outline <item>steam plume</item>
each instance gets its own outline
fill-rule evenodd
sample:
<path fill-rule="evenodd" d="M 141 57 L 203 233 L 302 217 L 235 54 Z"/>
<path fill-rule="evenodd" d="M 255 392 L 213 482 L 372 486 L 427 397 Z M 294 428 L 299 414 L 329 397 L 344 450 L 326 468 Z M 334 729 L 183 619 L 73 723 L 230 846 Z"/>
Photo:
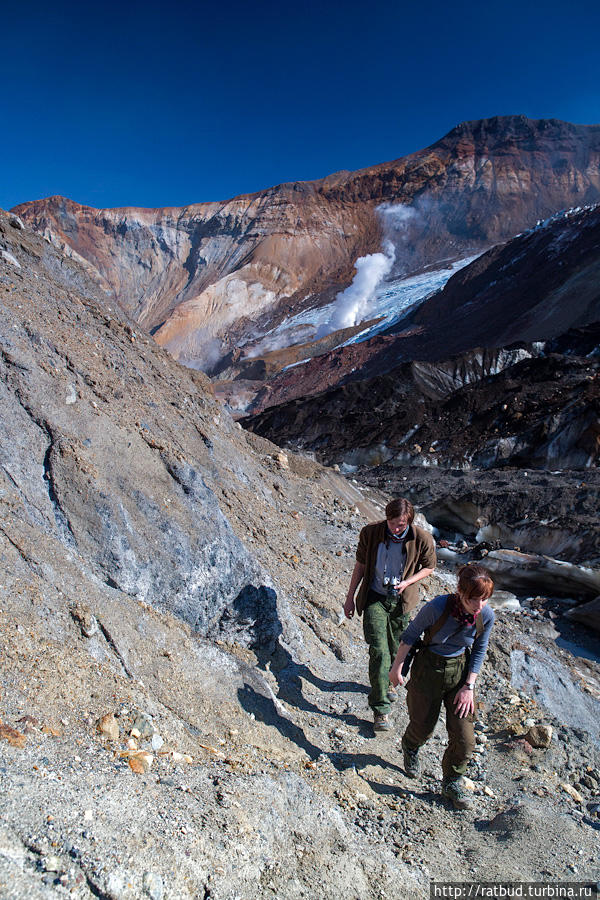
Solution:
<path fill-rule="evenodd" d="M 320 338 L 334 331 L 358 324 L 368 317 L 369 306 L 375 296 L 378 287 L 391 271 L 396 259 L 396 248 L 404 241 L 409 222 L 416 216 L 415 209 L 403 205 L 386 203 L 379 206 L 376 210 L 382 218 L 384 234 L 383 251 L 358 258 L 355 264 L 356 274 L 351 284 L 336 296 L 333 311 L 329 321 L 317 329 L 316 338 Z"/>

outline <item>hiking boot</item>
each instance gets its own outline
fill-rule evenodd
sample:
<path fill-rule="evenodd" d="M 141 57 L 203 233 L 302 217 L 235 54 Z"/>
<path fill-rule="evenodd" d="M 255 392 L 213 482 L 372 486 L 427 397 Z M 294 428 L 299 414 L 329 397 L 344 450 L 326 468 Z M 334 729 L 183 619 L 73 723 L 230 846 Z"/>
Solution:
<path fill-rule="evenodd" d="M 374 716 L 374 723 L 373 725 L 374 731 L 378 732 L 389 731 L 392 727 L 387 714 L 380 714 L 376 713 Z"/>
<path fill-rule="evenodd" d="M 442 795 L 451 801 L 456 809 L 462 810 L 469 809 L 472 805 L 469 797 L 459 778 L 444 778 L 442 784 Z"/>
<path fill-rule="evenodd" d="M 387 695 L 388 700 L 393 703 L 397 700 L 398 694 L 396 689 L 391 683 L 388 688 Z"/>
<path fill-rule="evenodd" d="M 404 742 L 402 745 L 404 770 L 407 777 L 414 778 L 420 777 L 421 768 L 418 756 L 418 749 L 412 749 L 404 745 Z"/>

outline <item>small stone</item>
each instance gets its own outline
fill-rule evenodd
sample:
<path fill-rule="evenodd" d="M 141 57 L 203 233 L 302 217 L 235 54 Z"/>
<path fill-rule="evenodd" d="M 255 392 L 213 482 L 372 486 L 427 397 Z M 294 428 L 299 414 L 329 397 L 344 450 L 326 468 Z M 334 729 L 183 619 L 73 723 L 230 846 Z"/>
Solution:
<path fill-rule="evenodd" d="M 153 750 L 156 751 L 160 749 L 163 745 L 164 741 L 161 735 L 156 732 L 152 735 L 151 745 Z"/>
<path fill-rule="evenodd" d="M 138 714 L 134 720 L 131 732 L 132 736 L 142 737 L 150 739 L 155 732 L 155 728 L 154 725 L 149 717 L 143 714 Z M 138 735 L 134 735 L 134 731 L 138 731 Z"/>
<path fill-rule="evenodd" d="M 86 638 L 90 638 L 98 632 L 99 628 L 97 620 L 91 613 L 87 619 L 81 623 L 81 630 L 83 634 Z"/>
<path fill-rule="evenodd" d="M 22 730 L 26 735 L 34 733 L 39 727 L 39 721 L 34 717 L 30 715 L 25 715 L 18 720 L 18 724 L 22 726 Z"/>
<path fill-rule="evenodd" d="M 193 760 L 191 756 L 182 753 L 177 751 L 168 749 L 164 750 L 158 752 L 160 756 L 169 758 L 174 762 L 185 762 L 191 764 Z M 200 745 L 205 749 L 221 757 L 224 756 L 217 750 L 207 745 Z"/>
<path fill-rule="evenodd" d="M 164 888 L 161 876 L 159 874 L 151 872 L 145 872 L 143 876 L 143 881 L 142 885 L 145 894 L 153 900 L 162 900 L 164 893 Z"/>
<path fill-rule="evenodd" d="M 486 785 L 483 789 L 483 793 L 487 796 L 493 798 L 496 796 L 492 789 L 490 787 Z"/>
<path fill-rule="evenodd" d="M 471 791 L 475 791 L 476 787 L 476 783 L 466 776 L 462 776 L 461 783 L 463 787 L 467 790 Z"/>
<path fill-rule="evenodd" d="M 146 774 L 150 769 L 154 760 L 154 756 L 151 754 L 144 751 L 139 751 L 131 756 L 128 761 L 129 767 L 137 774 Z"/>
<path fill-rule="evenodd" d="M 118 724 L 113 713 L 108 713 L 100 718 L 97 723 L 97 731 L 111 740 L 118 741 L 120 732 Z"/>
<path fill-rule="evenodd" d="M 278 465 L 282 469 L 289 469 L 289 460 L 287 455 L 281 451 L 273 456 Z"/>
<path fill-rule="evenodd" d="M 564 791 L 574 800 L 578 803 L 583 803 L 583 798 L 579 792 L 571 785 L 564 782 L 560 784 L 560 788 Z"/>
<path fill-rule="evenodd" d="M 87 809 L 84 813 L 83 819 L 84 823 L 91 823 L 94 819 L 94 814 L 92 809 Z"/>
<path fill-rule="evenodd" d="M 528 729 L 526 737 L 527 741 L 535 748 L 541 749 L 545 749 L 549 747 L 552 739 L 553 729 L 551 725 L 534 725 Z"/>
<path fill-rule="evenodd" d="M 49 735 L 55 737 L 60 737 L 61 735 L 60 730 L 50 725 L 44 725 L 41 730 L 44 734 Z"/>
<path fill-rule="evenodd" d="M 134 738 L 130 737 L 127 741 L 126 745 L 127 749 L 133 751 L 137 751 L 139 748 L 137 741 Z"/>
<path fill-rule="evenodd" d="M 15 729 L 7 725 L 0 724 L 0 739 L 6 740 L 11 745 L 18 748 L 24 748 L 26 741 L 26 736 Z"/>
<path fill-rule="evenodd" d="M 58 872 L 62 871 L 63 867 L 59 858 L 55 856 L 50 856 L 43 859 L 43 864 L 45 871 L 50 872 Z"/>

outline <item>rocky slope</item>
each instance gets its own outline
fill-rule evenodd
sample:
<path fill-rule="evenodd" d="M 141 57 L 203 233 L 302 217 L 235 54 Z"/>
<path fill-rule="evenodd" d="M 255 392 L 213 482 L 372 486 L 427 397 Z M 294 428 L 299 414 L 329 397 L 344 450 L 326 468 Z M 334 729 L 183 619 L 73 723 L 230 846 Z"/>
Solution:
<path fill-rule="evenodd" d="M 498 349 L 515 342 L 534 342 L 556 337 L 571 329 L 600 320 L 600 205 L 559 214 L 505 244 L 495 247 L 452 276 L 443 289 L 422 302 L 385 333 L 364 341 L 337 348 L 310 359 L 301 366 L 287 369 L 245 388 L 249 399 L 247 410 L 253 415 L 267 408 L 322 392 L 327 389 L 394 373 L 399 364 L 415 360 L 439 363 L 456 355 L 479 348 Z M 236 397 L 236 382 L 215 386 L 222 398 Z M 476 370 L 467 365 L 468 381 L 477 377 Z M 490 372 L 489 364 L 483 361 L 480 368 L 482 375 Z M 456 387 L 461 383 L 458 370 L 452 378 Z"/>
<path fill-rule="evenodd" d="M 518 609 L 513 599 L 497 595 L 498 627 L 482 686 L 478 749 L 471 771 L 476 809 L 457 815 L 439 797 L 440 736 L 426 749 L 424 778 L 410 783 L 401 770 L 395 733 L 374 739 L 366 702 L 366 662 L 359 622 L 337 625 L 359 527 L 381 515 L 382 495 L 240 429 L 215 401 L 205 376 L 181 367 L 90 283 L 86 269 L 28 230 L 17 218 L 0 213 L 0 505 L 0 562 L 0 894 L 10 900 L 67 896 L 110 900 L 259 897 L 347 897 L 428 896 L 430 879 L 597 880 L 597 835 L 600 807 L 598 738 L 599 666 L 558 647 L 557 638 L 585 643 L 592 657 L 598 641 L 559 612 L 570 607 L 543 597 Z M 532 722 L 555 728 L 545 750 L 530 732 Z M 446 589 L 452 582 L 442 566 L 428 587 L 428 596 Z M 402 701 L 392 716 L 399 730 L 407 719 Z"/>
<path fill-rule="evenodd" d="M 349 383 L 313 396 L 266 409 L 263 413 L 242 419 L 245 426 L 283 445 L 314 453 L 327 464 L 376 464 L 389 461 L 396 465 L 406 464 L 488 468 L 507 466 L 531 468 L 585 468 L 597 465 L 599 449 L 598 352 L 577 354 L 577 334 L 572 332 L 560 344 L 553 342 L 515 345 L 497 351 L 476 350 L 441 363 L 414 362 L 398 366 L 385 375 Z M 583 331 L 585 337 L 599 337 L 597 327 Z M 569 340 L 569 353 L 555 351 Z"/>
<path fill-rule="evenodd" d="M 534 121 L 517 115 L 461 124 L 433 146 L 404 158 L 353 173 L 339 173 L 316 182 L 284 184 L 262 192 L 219 203 L 194 204 L 184 208 L 94 210 L 57 196 L 24 204 L 15 210 L 33 227 L 81 262 L 112 297 L 180 361 L 209 369 L 231 350 L 264 334 L 284 316 L 308 303 L 315 305 L 332 299 L 340 288 L 350 283 L 356 258 L 380 250 L 383 232 L 396 243 L 396 271 L 411 271 L 437 260 L 466 256 L 504 240 L 557 210 L 597 201 L 600 196 L 600 126 L 577 126 L 555 120 Z M 411 213 L 395 223 L 393 214 L 384 224 L 376 209 L 382 204 L 405 204 Z"/>

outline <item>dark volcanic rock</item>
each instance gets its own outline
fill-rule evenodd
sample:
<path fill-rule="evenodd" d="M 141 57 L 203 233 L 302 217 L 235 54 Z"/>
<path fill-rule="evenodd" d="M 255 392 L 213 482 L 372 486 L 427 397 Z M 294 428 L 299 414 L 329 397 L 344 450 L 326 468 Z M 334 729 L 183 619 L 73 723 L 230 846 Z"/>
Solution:
<path fill-rule="evenodd" d="M 424 302 L 394 327 L 393 333 L 381 334 L 365 342 L 342 347 L 281 373 L 268 381 L 249 407 L 250 414 L 334 387 L 387 374 L 405 360 L 438 362 L 476 348 L 498 348 L 520 341 L 533 342 L 557 337 L 570 329 L 592 324 L 600 319 L 600 206 L 557 216 L 505 244 L 494 248 L 454 275 L 442 290 Z"/>
<path fill-rule="evenodd" d="M 508 465 L 538 468 L 579 468 L 595 464 L 598 458 L 599 416 L 598 356 L 578 357 L 555 354 L 535 356 L 542 348 L 524 346 L 501 352 L 477 351 L 440 365 L 421 363 L 406 364 L 379 378 L 351 383 L 309 398 L 266 409 L 262 414 L 242 419 L 244 425 L 281 444 L 312 451 L 329 464 L 374 464 L 394 459 L 397 464 L 425 461 L 429 464 L 487 467 Z"/>
<path fill-rule="evenodd" d="M 600 488 L 596 469 L 600 447 L 599 355 L 591 351 L 598 346 L 600 328 L 591 325 L 540 345 L 521 345 L 501 351 L 476 351 L 443 363 L 408 363 L 379 378 L 354 382 L 308 398 L 273 407 L 243 421 L 246 426 L 286 446 L 311 452 L 324 461 L 360 469 L 360 478 L 392 495 L 408 495 L 425 513 L 431 523 L 450 534 L 459 533 L 569 560 L 588 561 L 600 559 L 600 530 L 597 523 Z"/>
<path fill-rule="evenodd" d="M 501 546 L 521 549 L 575 562 L 600 564 L 600 532 L 597 519 L 597 509 L 600 502 L 600 475 L 597 470 L 552 472 L 541 470 L 524 470 L 507 467 L 500 470 L 452 469 L 437 467 L 383 465 L 358 471 L 360 479 L 392 494 L 405 494 L 418 506 L 443 535 L 453 538 L 457 533 L 475 541 L 483 542 L 483 547 Z"/>
<path fill-rule="evenodd" d="M 560 215 L 504 245 L 496 247 L 453 276 L 439 294 L 424 303 L 405 324 L 406 328 L 415 327 L 425 329 L 419 339 L 426 354 L 418 357 L 435 359 L 448 352 L 457 353 L 478 345 L 502 346 L 518 340 L 531 341 L 553 338 L 571 328 L 590 324 L 600 319 L 600 206 Z"/>

